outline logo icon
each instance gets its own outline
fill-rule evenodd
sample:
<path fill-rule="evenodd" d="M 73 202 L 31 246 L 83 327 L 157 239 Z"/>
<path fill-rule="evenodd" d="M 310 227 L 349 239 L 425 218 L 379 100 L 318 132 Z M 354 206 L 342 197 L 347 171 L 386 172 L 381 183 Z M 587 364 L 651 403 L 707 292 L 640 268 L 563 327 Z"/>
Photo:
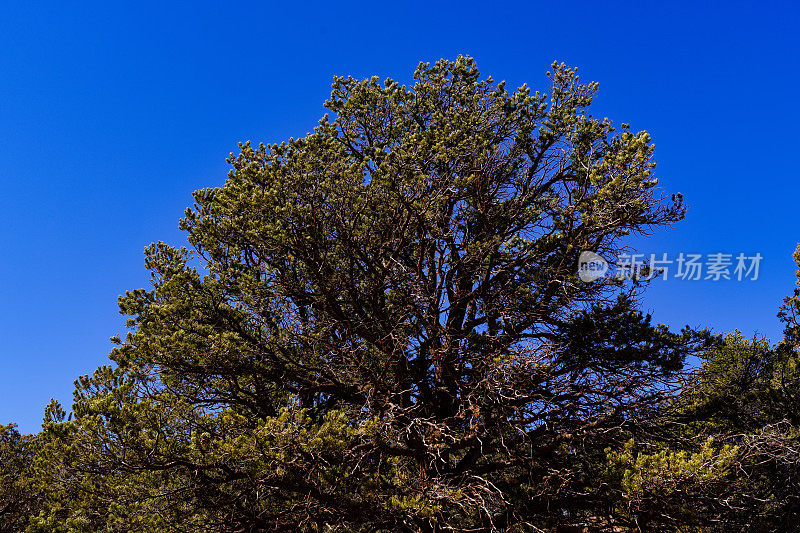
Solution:
<path fill-rule="evenodd" d="M 578 266 L 578 277 L 584 282 L 592 282 L 602 277 L 607 273 L 609 266 L 606 260 L 598 254 L 590 251 L 583 251 L 579 257 Z"/>

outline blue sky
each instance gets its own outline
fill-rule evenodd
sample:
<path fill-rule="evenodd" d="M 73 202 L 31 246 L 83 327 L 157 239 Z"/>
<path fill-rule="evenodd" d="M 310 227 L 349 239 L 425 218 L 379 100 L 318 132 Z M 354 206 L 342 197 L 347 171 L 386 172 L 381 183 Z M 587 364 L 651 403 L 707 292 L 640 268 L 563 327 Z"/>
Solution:
<path fill-rule="evenodd" d="M 762 253 L 760 280 L 753 282 L 693 282 L 673 280 L 656 283 L 642 303 L 659 320 L 676 327 L 686 324 L 778 337 L 781 329 L 775 316 L 782 297 L 793 288 L 795 269 L 790 255 L 800 238 L 797 203 L 800 193 L 798 163 L 799 12 L 791 3 L 629 2 L 425 2 L 194 4 L 183 8 L 162 3 L 1 3 L 0 18 L 0 423 L 17 422 L 23 431 L 37 431 L 44 406 L 52 396 L 70 405 L 73 379 L 107 361 L 110 336 L 123 332 L 123 318 L 117 314 L 116 298 L 122 291 L 148 285 L 141 251 L 150 241 L 185 242 L 176 225 L 195 189 L 223 184 L 226 174 L 225 158 L 241 140 L 277 141 L 306 134 L 320 118 L 333 75 L 380 76 L 407 82 L 417 63 L 464 53 L 475 57 L 482 72 L 515 87 L 525 81 L 535 89 L 547 89 L 545 73 L 553 59 L 576 65 L 583 77 L 601 82 L 593 113 L 652 133 L 661 184 L 668 192 L 683 192 L 690 210 L 685 222 L 640 244 L 646 252 Z"/>

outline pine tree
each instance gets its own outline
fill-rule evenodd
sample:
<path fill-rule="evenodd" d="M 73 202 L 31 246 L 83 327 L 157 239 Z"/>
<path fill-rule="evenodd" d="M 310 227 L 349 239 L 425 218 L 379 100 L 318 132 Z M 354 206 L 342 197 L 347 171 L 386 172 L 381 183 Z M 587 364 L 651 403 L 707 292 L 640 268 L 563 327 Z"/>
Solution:
<path fill-rule="evenodd" d="M 56 461 L 41 465 L 41 476 L 55 486 L 46 509 L 34 520 L 34 530 L 63 530 L 156 531 L 483 531 L 612 525 L 615 495 L 609 491 L 607 449 L 620 450 L 675 390 L 684 360 L 703 340 L 692 332 L 673 333 L 637 310 L 630 287 L 608 277 L 585 283 L 577 277 L 578 256 L 586 249 L 611 259 L 624 248 L 627 236 L 646 234 L 683 218 L 680 196 L 664 197 L 657 186 L 650 136 L 587 114 L 598 84 L 580 82 L 575 69 L 553 63 L 547 94 L 481 77 L 472 58 L 419 65 L 410 87 L 392 80 L 336 78 L 320 124 L 305 137 L 271 145 L 242 144 L 223 187 L 199 190 L 181 222 L 190 248 L 153 244 L 145 252 L 153 287 L 128 292 L 119 301 L 132 329 L 110 355 L 114 363 L 78 380 L 71 420 L 51 419 L 40 437 Z"/>

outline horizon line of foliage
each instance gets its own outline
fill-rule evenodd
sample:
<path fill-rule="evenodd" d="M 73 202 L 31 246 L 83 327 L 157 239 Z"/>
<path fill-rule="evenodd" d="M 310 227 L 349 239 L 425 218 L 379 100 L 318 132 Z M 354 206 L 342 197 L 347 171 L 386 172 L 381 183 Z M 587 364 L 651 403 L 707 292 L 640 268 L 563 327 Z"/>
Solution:
<path fill-rule="evenodd" d="M 241 143 L 224 186 L 197 191 L 179 226 L 187 233 L 189 248 L 154 243 L 144 250 L 152 287 L 129 291 L 118 299 L 129 329 L 110 354 L 110 363 L 76 380 L 71 411 L 52 401 L 38 434 L 21 435 L 14 425 L 0 426 L 0 532 L 304 532 L 790 531 L 800 522 L 800 370 L 798 366 L 800 282 L 778 312 L 787 329 L 780 343 L 693 330 L 671 331 L 637 308 L 644 284 L 611 279 L 582 284 L 575 269 L 583 249 L 613 257 L 626 248 L 628 236 L 648 235 L 683 219 L 682 196 L 664 194 L 657 182 L 650 135 L 588 114 L 598 84 L 581 82 L 576 69 L 553 63 L 546 93 L 482 78 L 472 58 L 418 65 L 410 87 L 392 80 L 336 78 L 320 124 L 307 136 L 272 145 Z M 685 365 L 689 355 L 702 359 L 697 369 Z"/>

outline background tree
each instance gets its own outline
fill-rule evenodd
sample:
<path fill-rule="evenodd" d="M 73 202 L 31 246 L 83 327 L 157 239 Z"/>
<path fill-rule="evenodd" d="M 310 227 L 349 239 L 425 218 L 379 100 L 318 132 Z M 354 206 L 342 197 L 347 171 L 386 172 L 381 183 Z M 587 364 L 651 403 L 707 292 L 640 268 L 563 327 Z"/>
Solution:
<path fill-rule="evenodd" d="M 784 340 L 774 345 L 764 339 L 745 340 L 738 332 L 725 336 L 720 343 L 705 351 L 694 380 L 684 387 L 679 397 L 660 413 L 659 423 L 677 447 L 696 451 L 699 443 L 710 437 L 738 448 L 738 454 L 730 459 L 725 482 L 713 487 L 703 486 L 695 501 L 703 501 L 702 507 L 694 513 L 704 515 L 707 523 L 718 522 L 724 531 L 787 531 L 795 529 L 800 521 L 800 363 L 798 359 L 798 295 L 800 291 L 800 270 L 798 270 L 798 285 L 793 294 L 786 298 L 779 314 L 786 326 Z M 794 256 L 800 268 L 800 247 Z M 690 479 L 686 485 L 692 485 L 697 479 Z"/>
<path fill-rule="evenodd" d="M 35 437 L 28 435 L 21 435 L 13 423 L 0 427 L 0 532 L 16 532 L 24 529 L 30 515 L 38 511 L 40 495 L 30 467 L 35 452 L 34 447 Z"/>

